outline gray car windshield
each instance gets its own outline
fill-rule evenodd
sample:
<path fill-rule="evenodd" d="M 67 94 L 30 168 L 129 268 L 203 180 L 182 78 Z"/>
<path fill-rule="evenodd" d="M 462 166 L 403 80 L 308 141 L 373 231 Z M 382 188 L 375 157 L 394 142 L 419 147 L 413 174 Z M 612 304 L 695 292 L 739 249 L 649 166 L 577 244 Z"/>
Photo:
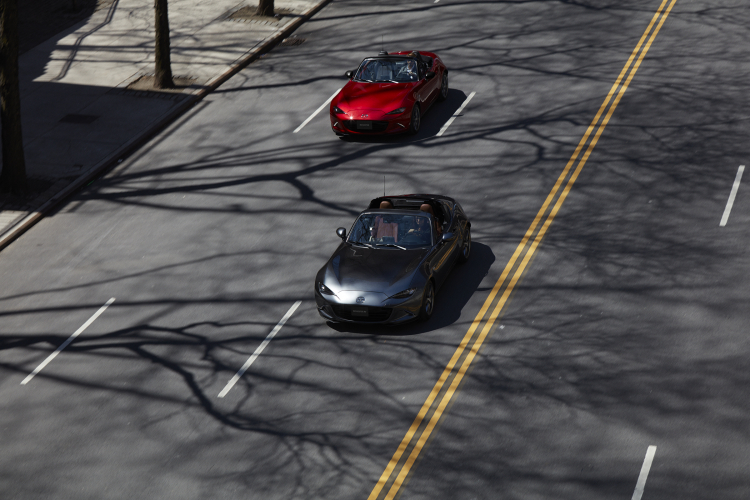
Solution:
<path fill-rule="evenodd" d="M 353 226 L 347 241 L 352 244 L 373 247 L 379 247 L 399 249 L 408 249 L 432 246 L 432 230 L 429 217 L 422 215 L 390 214 L 380 213 L 368 214 L 360 215 Z"/>
<path fill-rule="evenodd" d="M 366 59 L 360 66 L 354 78 L 356 80 L 368 82 L 415 82 L 419 80 L 418 66 L 416 60 L 403 58 L 395 59 L 387 59 L 379 58 L 377 59 Z"/>

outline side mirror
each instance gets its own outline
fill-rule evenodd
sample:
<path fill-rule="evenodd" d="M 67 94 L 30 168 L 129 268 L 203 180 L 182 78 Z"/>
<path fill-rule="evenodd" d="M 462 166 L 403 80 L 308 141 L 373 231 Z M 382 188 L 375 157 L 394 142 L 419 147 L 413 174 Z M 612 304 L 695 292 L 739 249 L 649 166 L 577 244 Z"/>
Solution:
<path fill-rule="evenodd" d="M 446 232 L 442 234 L 441 241 L 443 243 L 453 239 L 454 237 L 454 233 L 450 232 Z"/>
<path fill-rule="evenodd" d="M 436 73 L 432 71 L 428 71 L 425 76 L 428 81 L 436 76 Z"/>
<path fill-rule="evenodd" d="M 342 227 L 336 230 L 336 233 L 343 241 L 346 237 L 346 229 Z"/>
<path fill-rule="evenodd" d="M 349 80 L 353 79 L 355 72 L 350 70 L 351 71 L 346 71 L 345 75 Z"/>

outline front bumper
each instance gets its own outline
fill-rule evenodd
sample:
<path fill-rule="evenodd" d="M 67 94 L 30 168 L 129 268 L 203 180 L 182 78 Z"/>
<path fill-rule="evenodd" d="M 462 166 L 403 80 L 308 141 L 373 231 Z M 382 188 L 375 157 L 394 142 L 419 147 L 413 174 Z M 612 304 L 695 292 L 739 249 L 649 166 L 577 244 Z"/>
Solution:
<path fill-rule="evenodd" d="M 321 317 L 334 322 L 365 324 L 399 324 L 408 322 L 417 318 L 422 303 L 422 290 L 418 290 L 410 298 L 401 299 L 372 300 L 376 294 L 352 291 L 338 293 L 342 296 L 334 295 L 322 295 L 316 288 L 315 297 L 318 311 Z M 356 297 L 365 297 L 365 303 L 357 304 Z"/>
<path fill-rule="evenodd" d="M 331 125 L 334 132 L 338 134 L 347 135 L 379 135 L 403 133 L 409 130 L 410 122 L 410 114 L 406 112 L 391 118 L 387 114 L 379 120 L 353 120 L 347 115 L 337 115 L 333 113 L 330 114 Z"/>

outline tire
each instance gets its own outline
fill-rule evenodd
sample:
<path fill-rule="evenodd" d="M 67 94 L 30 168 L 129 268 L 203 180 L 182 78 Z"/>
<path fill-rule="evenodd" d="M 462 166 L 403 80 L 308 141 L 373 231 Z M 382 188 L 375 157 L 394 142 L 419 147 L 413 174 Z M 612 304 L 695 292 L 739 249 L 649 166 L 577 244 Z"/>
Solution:
<path fill-rule="evenodd" d="M 409 126 L 408 133 L 412 135 L 417 134 L 421 126 L 421 111 L 418 104 L 415 104 L 412 109 L 411 117 Z"/>
<path fill-rule="evenodd" d="M 448 96 L 449 88 L 448 73 L 444 72 L 441 86 L 440 93 L 437 100 L 441 102 L 446 100 Z"/>
<path fill-rule="evenodd" d="M 425 289 L 423 295 L 422 304 L 420 308 L 419 315 L 418 317 L 420 321 L 428 321 L 433 313 L 434 309 L 435 299 L 435 291 L 433 283 L 430 279 L 425 286 Z"/>
<path fill-rule="evenodd" d="M 461 251 L 458 258 L 458 264 L 462 264 L 468 261 L 470 255 L 471 249 L 471 234 L 470 229 L 467 229 L 467 233 L 462 246 Z"/>

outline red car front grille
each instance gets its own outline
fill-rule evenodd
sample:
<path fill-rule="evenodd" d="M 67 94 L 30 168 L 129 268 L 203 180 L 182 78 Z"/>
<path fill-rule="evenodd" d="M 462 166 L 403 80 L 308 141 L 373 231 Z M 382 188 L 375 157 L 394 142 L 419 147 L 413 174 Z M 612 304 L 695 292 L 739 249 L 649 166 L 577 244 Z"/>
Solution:
<path fill-rule="evenodd" d="M 384 132 L 387 128 L 390 122 L 386 121 L 357 120 L 356 120 L 350 120 L 342 122 L 346 128 L 346 129 L 362 133 L 373 132 L 371 133 Z"/>

